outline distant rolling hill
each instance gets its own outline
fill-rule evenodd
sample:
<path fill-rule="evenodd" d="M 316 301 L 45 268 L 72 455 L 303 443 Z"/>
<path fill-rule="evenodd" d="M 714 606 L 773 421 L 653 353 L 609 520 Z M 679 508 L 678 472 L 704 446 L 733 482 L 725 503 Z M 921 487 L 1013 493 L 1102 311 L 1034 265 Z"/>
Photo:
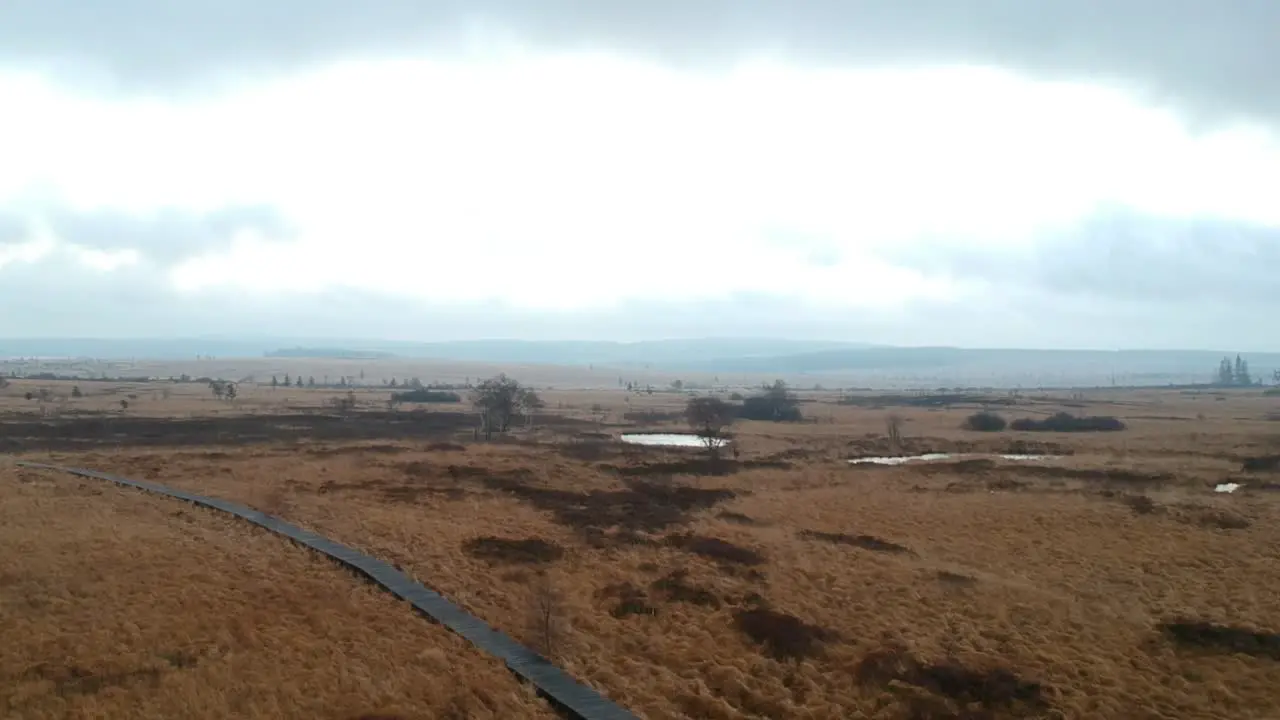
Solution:
<path fill-rule="evenodd" d="M 409 358 L 426 358 L 493 363 L 527 363 L 576 365 L 671 366 L 699 362 L 716 357 L 749 358 L 870 347 L 864 343 L 753 338 L 717 338 L 646 341 L 629 343 L 606 341 L 536 341 L 501 339 L 445 342 L 417 342 L 368 339 L 302 338 L 195 337 L 191 338 L 0 338 L 0 357 L 84 357 L 104 359 L 191 359 L 197 356 L 242 357 Z"/>
<path fill-rule="evenodd" d="M 1021 349 L 979 349 L 944 347 L 873 347 L 856 349 L 838 349 L 760 357 L 717 357 L 689 365 L 690 369 L 715 369 L 727 372 L 820 372 L 863 369 L 924 369 L 950 367 L 993 367 L 1008 366 L 1062 368 L 1093 367 L 1145 367 L 1155 370 L 1195 369 L 1210 374 L 1224 356 L 1234 357 L 1235 352 L 1202 350 L 1053 350 Z M 1254 366 L 1280 364 L 1280 353 L 1254 353 L 1248 355 Z"/>
<path fill-rule="evenodd" d="M 490 362 L 628 366 L 680 367 L 703 362 L 709 358 L 755 359 L 797 354 L 842 351 L 873 347 L 864 343 L 741 338 L 737 339 L 681 339 L 633 342 L 484 340 L 418 344 L 400 349 L 401 356 Z"/>
<path fill-rule="evenodd" d="M 499 339 L 449 342 L 416 342 L 355 339 L 253 338 L 200 337 L 136 339 L 0 339 L 0 357 L 80 357 L 110 360 L 127 359 L 180 360 L 214 356 L 220 359 L 261 357 L 292 358 L 434 360 L 515 365 L 534 364 L 630 368 L 677 375 L 682 373 L 753 378 L 773 376 L 814 383 L 931 386 L 978 385 L 1009 386 L 1054 385 L 1058 386 L 1123 384 L 1152 385 L 1210 382 L 1222 356 L 1236 356 L 1234 351 L 1188 350 L 1058 350 L 875 346 L 867 343 L 756 338 L 701 338 L 635 342 L 589 341 L 538 341 Z M 1269 382 L 1280 367 L 1280 353 L 1247 353 L 1255 377 Z"/>
<path fill-rule="evenodd" d="M 941 383 L 1080 385 L 1134 384 L 1147 385 L 1211 382 L 1222 357 L 1237 355 L 1231 351 L 1191 350 L 1081 350 L 977 349 L 946 347 L 871 347 L 867 348 L 825 350 L 764 357 L 718 357 L 686 365 L 688 371 L 789 376 L 802 375 L 935 380 Z M 1245 353 L 1255 379 L 1270 382 L 1280 366 L 1280 353 Z"/>

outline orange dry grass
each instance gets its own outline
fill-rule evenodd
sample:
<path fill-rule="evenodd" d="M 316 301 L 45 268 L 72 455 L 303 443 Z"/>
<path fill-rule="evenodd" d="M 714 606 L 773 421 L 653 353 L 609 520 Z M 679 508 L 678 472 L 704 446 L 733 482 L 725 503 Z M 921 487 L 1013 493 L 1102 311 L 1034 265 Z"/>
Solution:
<path fill-rule="evenodd" d="M 537 642 L 538 574 L 546 567 L 566 626 L 551 652 L 565 668 L 646 717 L 777 718 L 915 717 L 1272 718 L 1280 715 L 1280 663 L 1265 658 L 1178 650 L 1156 625 L 1181 616 L 1280 631 L 1280 508 L 1268 492 L 1214 495 L 1211 484 L 1237 474 L 1239 456 L 1267 452 L 1280 428 L 1261 419 L 1269 401 L 1237 393 L 1222 401 L 1173 393 L 1099 394 L 1075 412 L 1124 416 L 1131 430 L 1099 435 L 975 434 L 956 429 L 970 410 L 865 409 L 819 403 L 805 408 L 822 422 L 800 425 L 743 423 L 737 434 L 745 459 L 792 451 L 790 467 L 759 467 L 720 477 L 678 475 L 658 483 L 736 490 L 738 497 L 670 520 L 666 527 L 637 525 L 661 503 L 649 495 L 621 495 L 622 481 L 611 467 L 634 468 L 682 458 L 677 452 L 605 450 L 601 461 L 572 460 L 556 445 L 471 444 L 460 450 L 417 444 L 220 448 L 216 457 L 200 450 L 100 452 L 53 456 L 56 461 L 115 471 L 253 504 L 395 562 L 481 617 L 531 644 Z M 978 671 L 1009 670 L 1026 683 L 1043 683 L 1043 704 L 991 702 L 970 714 L 936 687 L 865 670 L 888 647 L 925 663 L 948 663 Z M 1055 471 L 1002 463 L 987 467 L 850 468 L 843 456 L 878 452 L 887 412 L 903 415 L 905 441 L 917 450 L 1007 451 L 1016 440 L 1075 455 L 1041 463 Z M 477 538 L 535 539 L 561 547 L 564 554 L 541 565 L 502 561 L 502 552 L 475 552 Z M 593 403 L 626 410 L 621 394 L 551 393 L 558 412 L 589 413 Z M 665 540 L 682 533 L 712 537 L 761 554 L 763 564 L 716 544 Z M 1053 398 L 1039 398 L 1003 413 L 1010 418 L 1059 410 Z M 802 658 L 773 657 L 808 626 L 815 628 L 813 648 L 792 647 Z M 909 548 L 895 554 L 858 546 L 860 534 Z M 761 627 L 761 606 L 805 623 Z M 1149 495 L 1155 510 L 1142 515 L 1126 504 L 1129 495 Z M 646 396 L 641 403 L 678 410 L 679 396 Z M 586 525 L 639 526 L 639 533 L 592 533 Z M 637 614 L 615 616 L 628 598 Z M 614 489 L 612 500 L 584 494 Z"/>
<path fill-rule="evenodd" d="M 0 468 L 0 681 L 0 715 L 16 718 L 352 718 L 375 713 L 393 717 L 555 717 L 548 708 L 501 666 L 444 629 L 415 617 L 409 608 L 316 556 L 279 538 L 208 511 L 91 481 L 27 470 Z"/>

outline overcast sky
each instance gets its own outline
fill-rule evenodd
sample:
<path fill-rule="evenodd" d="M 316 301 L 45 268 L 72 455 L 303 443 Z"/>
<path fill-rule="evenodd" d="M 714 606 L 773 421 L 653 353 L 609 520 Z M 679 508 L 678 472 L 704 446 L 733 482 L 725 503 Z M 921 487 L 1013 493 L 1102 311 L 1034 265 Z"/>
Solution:
<path fill-rule="evenodd" d="M 1272 0 L 916 0 L 470 0 L 185 0 L 124 0 L 96 5 L 78 0 L 6 0 L 0 11 L 0 336 L 146 336 L 236 333 L 440 340 L 492 337 L 611 339 L 744 335 L 973 346 L 1280 348 L 1280 43 L 1280 4 Z"/>

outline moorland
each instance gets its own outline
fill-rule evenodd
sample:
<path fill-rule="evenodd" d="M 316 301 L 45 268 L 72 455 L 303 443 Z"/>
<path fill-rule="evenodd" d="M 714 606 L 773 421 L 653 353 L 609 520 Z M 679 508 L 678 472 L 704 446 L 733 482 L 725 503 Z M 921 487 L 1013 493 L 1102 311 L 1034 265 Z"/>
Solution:
<path fill-rule="evenodd" d="M 730 427 L 732 452 L 624 443 L 624 433 L 687 433 L 688 390 L 554 389 L 537 382 L 541 405 L 503 433 L 481 433 L 466 387 L 455 402 L 388 402 L 396 389 L 355 385 L 346 389 L 240 383 L 232 400 L 201 383 L 13 380 L 0 390 L 0 450 L 6 458 L 90 468 L 243 502 L 393 563 L 644 718 L 1266 718 L 1280 714 L 1280 399 L 1262 389 L 884 392 L 791 391 L 798 421 L 737 419 Z M 490 658 L 313 554 L 248 525 L 169 499 L 11 464 L 0 466 L 0 707 L 13 717 L 98 717 L 131 707 L 130 717 L 544 717 L 551 709 Z M 723 388 L 724 402 L 740 403 L 760 389 Z"/>

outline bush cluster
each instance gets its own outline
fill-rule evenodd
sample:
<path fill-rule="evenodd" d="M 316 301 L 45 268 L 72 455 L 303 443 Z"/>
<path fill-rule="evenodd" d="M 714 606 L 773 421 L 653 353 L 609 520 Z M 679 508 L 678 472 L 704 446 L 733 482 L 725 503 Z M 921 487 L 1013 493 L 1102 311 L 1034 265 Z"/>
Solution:
<path fill-rule="evenodd" d="M 461 396 L 455 392 L 426 389 L 416 389 L 392 394 L 392 400 L 396 402 L 419 403 L 457 403 L 462 401 Z"/>
<path fill-rule="evenodd" d="M 1010 428 L 1016 431 L 1033 432 L 1110 432 L 1126 430 L 1126 425 L 1117 418 L 1109 416 L 1075 416 L 1064 412 L 1060 412 L 1041 420 L 1022 418 L 1014 421 L 1010 424 Z"/>
<path fill-rule="evenodd" d="M 963 425 L 963 429 L 980 432 L 999 432 L 1005 430 L 1008 424 L 1004 417 L 996 413 L 986 411 L 982 411 L 969 416 L 965 421 Z"/>

